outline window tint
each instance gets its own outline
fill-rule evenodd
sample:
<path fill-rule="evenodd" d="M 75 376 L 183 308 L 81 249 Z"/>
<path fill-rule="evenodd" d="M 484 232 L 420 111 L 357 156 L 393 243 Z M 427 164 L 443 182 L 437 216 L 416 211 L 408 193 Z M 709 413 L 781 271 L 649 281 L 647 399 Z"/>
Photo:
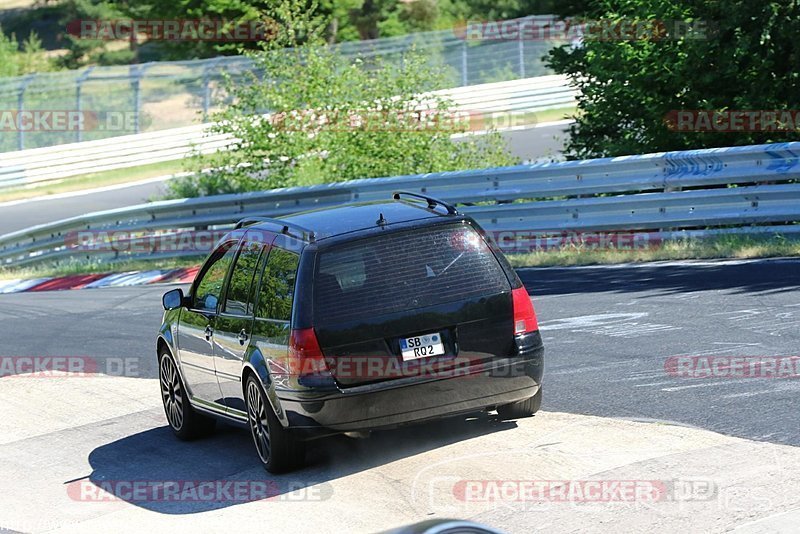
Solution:
<path fill-rule="evenodd" d="M 197 284 L 193 300 L 193 308 L 206 311 L 212 312 L 216 311 L 224 281 L 229 268 L 235 256 L 237 241 L 229 241 L 220 246 L 215 252 L 215 256 L 212 261 L 201 276 L 201 278 Z"/>
<path fill-rule="evenodd" d="M 236 260 L 227 291 L 224 312 L 231 314 L 247 316 L 252 315 L 254 306 L 252 299 L 250 298 L 253 281 L 256 270 L 263 247 L 261 243 L 251 242 L 244 243 Z"/>
<path fill-rule="evenodd" d="M 256 316 L 260 318 L 287 321 L 291 320 L 291 311 L 297 270 L 299 262 L 299 255 L 273 247 L 269 255 L 261 282 Z"/>
<path fill-rule="evenodd" d="M 509 291 L 510 285 L 502 268 L 482 237 L 471 227 L 458 225 L 399 233 L 356 241 L 320 254 L 314 285 L 314 322 L 321 324 L 358 319 Z"/>

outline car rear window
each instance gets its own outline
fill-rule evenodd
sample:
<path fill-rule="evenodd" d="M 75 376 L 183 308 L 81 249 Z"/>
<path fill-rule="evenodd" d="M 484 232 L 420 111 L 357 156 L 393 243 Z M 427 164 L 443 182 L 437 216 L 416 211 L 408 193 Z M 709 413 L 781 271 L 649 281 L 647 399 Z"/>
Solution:
<path fill-rule="evenodd" d="M 510 290 L 508 279 L 492 252 L 478 232 L 468 225 L 449 225 L 364 239 L 320 252 L 314 286 L 314 321 L 318 324 L 330 324 L 483 296 Z"/>

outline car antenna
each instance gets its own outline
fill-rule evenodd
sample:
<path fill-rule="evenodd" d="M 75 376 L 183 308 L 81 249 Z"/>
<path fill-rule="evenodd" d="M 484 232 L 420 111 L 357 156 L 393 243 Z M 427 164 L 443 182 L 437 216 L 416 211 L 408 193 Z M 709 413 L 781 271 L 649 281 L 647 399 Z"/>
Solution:
<path fill-rule="evenodd" d="M 383 226 L 388 223 L 384 217 L 383 213 L 380 213 L 380 217 L 379 218 L 376 222 L 376 224 L 380 226 Z"/>

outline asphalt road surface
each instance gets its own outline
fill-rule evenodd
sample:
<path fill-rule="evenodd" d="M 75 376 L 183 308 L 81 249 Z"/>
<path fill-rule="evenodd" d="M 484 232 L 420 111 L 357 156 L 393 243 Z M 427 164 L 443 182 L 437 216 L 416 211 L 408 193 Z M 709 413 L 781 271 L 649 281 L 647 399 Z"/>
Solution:
<path fill-rule="evenodd" d="M 166 191 L 166 182 L 150 182 L 126 187 L 115 187 L 92 193 L 60 195 L 56 198 L 44 198 L 26 202 L 0 203 L 0 235 L 42 224 L 91 212 L 119 208 L 144 203 L 151 199 L 163 196 Z M 559 125 L 503 132 L 501 135 L 508 140 L 510 150 L 523 161 L 544 158 L 556 157 L 562 148 L 565 126 Z"/>
<path fill-rule="evenodd" d="M 800 446 L 800 411 L 794 409 L 800 390 L 800 380 L 761 378 L 689 378 L 669 375 L 665 367 L 669 357 L 800 357 L 800 261 L 777 260 L 773 261 L 672 263 L 632 267 L 571 268 L 521 271 L 521 277 L 534 296 L 546 342 L 546 407 L 554 410 L 622 418 L 671 421 L 695 426 L 739 437 Z"/>
<path fill-rule="evenodd" d="M 664 367 L 671 356 L 800 356 L 800 261 L 774 260 L 741 262 L 691 262 L 625 266 L 519 270 L 521 277 L 533 297 L 546 345 L 546 392 L 543 406 L 547 409 L 600 416 L 677 422 L 745 438 L 800 446 L 800 411 L 790 408 L 800 392 L 800 380 L 710 378 L 706 379 L 671 376 Z M 111 360 L 108 372 L 115 375 L 114 367 L 133 360 L 141 378 L 157 378 L 154 340 L 162 315 L 160 297 L 170 286 L 133 287 L 0 295 L 0 321 L 3 341 L 0 356 L 86 356 Z"/>
<path fill-rule="evenodd" d="M 92 487 L 121 480 L 262 480 L 265 475 L 256 464 L 246 431 L 226 429 L 210 439 L 191 444 L 177 443 L 167 430 L 157 394 L 154 339 L 161 315 L 160 298 L 165 286 L 0 295 L 1 356 L 88 356 L 109 363 L 99 366 L 112 376 L 129 362 L 127 377 L 105 376 L 58 380 L 2 378 L 0 400 L 6 408 L 0 427 L 0 491 L 6 504 L 0 512 L 0 526 L 23 531 L 83 531 L 110 527 L 122 531 L 169 525 L 204 529 L 241 527 L 260 517 L 270 529 L 297 527 L 372 532 L 435 517 L 469 517 L 511 532 L 641 530 L 660 528 L 720 531 L 739 526 L 746 532 L 783 531 L 799 519 L 790 512 L 800 508 L 800 414 L 795 408 L 800 382 L 795 378 L 689 378 L 670 375 L 664 365 L 672 356 L 798 356 L 800 261 L 778 260 L 747 262 L 690 262 L 630 266 L 523 270 L 519 272 L 534 299 L 546 345 L 544 410 L 532 419 L 502 424 L 490 415 L 379 433 L 364 441 L 338 437 L 313 443 L 309 454 L 310 466 L 297 474 L 275 480 L 278 503 L 182 502 L 138 501 L 121 496 L 108 503 L 87 502 L 74 496 L 83 483 Z M 704 481 L 716 488 L 709 499 L 638 507 L 617 503 L 571 504 L 491 503 L 458 498 L 466 480 L 570 479 Z"/>

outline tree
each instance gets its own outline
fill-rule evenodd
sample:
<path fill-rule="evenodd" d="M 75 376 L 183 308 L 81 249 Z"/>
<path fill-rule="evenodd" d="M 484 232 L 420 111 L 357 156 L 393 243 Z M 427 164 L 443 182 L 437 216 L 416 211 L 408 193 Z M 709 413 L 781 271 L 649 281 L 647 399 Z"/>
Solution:
<path fill-rule="evenodd" d="M 19 70 L 23 74 L 42 72 L 46 72 L 52 70 L 53 65 L 45 55 L 42 46 L 42 41 L 35 32 L 31 32 L 26 40 L 22 44 L 22 50 L 18 57 Z"/>
<path fill-rule="evenodd" d="M 246 83 L 231 86 L 231 105 L 215 117 L 215 132 L 229 134 L 239 140 L 233 148 L 201 162 L 214 170 L 171 182 L 174 196 L 193 196 L 267 189 L 293 185 L 305 185 L 354 179 L 515 164 L 499 134 L 488 134 L 472 140 L 454 141 L 451 134 L 463 132 L 470 125 L 451 114 L 451 103 L 444 98 L 420 95 L 441 87 L 440 70 L 414 52 L 407 54 L 398 66 L 371 57 L 369 62 L 340 56 L 332 49 L 320 44 L 325 23 L 307 15 L 296 17 L 283 12 L 282 20 L 292 19 L 294 28 L 301 28 L 307 42 L 289 49 L 275 49 L 288 43 L 276 43 L 254 57 L 258 72 Z M 268 119 L 261 115 L 271 111 Z M 428 111 L 420 114 L 420 106 Z"/>
<path fill-rule="evenodd" d="M 796 37 L 800 31 L 800 8 L 794 0 L 755 2 L 744 0 L 587 0 L 581 8 L 581 16 L 605 22 L 627 20 L 660 21 L 670 34 L 659 34 L 657 38 L 618 40 L 586 39 L 579 48 L 563 47 L 550 52 L 549 63 L 557 72 L 569 75 L 581 91 L 575 123 L 571 127 L 567 150 L 570 158 L 585 158 L 673 150 L 740 145 L 796 140 L 798 133 L 773 131 L 703 132 L 674 131 L 666 120 L 674 110 L 797 110 L 800 103 L 800 75 L 795 67 L 800 63 L 800 45 Z M 694 31 L 683 33 L 673 20 L 693 24 Z"/>
<path fill-rule="evenodd" d="M 15 37 L 7 38 L 0 27 L 0 76 L 5 77 L 18 75 L 18 67 L 17 62 L 18 46 Z"/>
<path fill-rule="evenodd" d="M 357 40 L 359 36 L 357 30 L 350 22 L 350 14 L 362 7 L 364 0 L 320 0 L 318 12 L 329 21 L 325 32 L 326 40 L 330 45 L 340 41 Z"/>
<path fill-rule="evenodd" d="M 552 14 L 558 10 L 560 6 L 576 0 L 469 0 L 467 4 L 470 11 L 470 18 L 474 19 L 499 20 L 505 20 L 518 18 L 536 14 Z"/>
<path fill-rule="evenodd" d="M 41 41 L 35 32 L 31 32 L 28 37 L 22 44 L 21 51 L 14 34 L 7 38 L 0 27 L 0 77 L 16 76 L 26 74 L 49 71 L 52 66 L 45 56 L 42 50 Z"/>
<path fill-rule="evenodd" d="M 67 53 L 57 59 L 59 66 L 68 69 L 76 69 L 89 64 L 122 64 L 134 62 L 135 58 L 134 50 L 129 49 L 110 52 L 107 41 L 96 39 L 88 39 L 80 34 L 80 21 L 90 20 L 105 21 L 124 20 L 125 16 L 118 6 L 103 0 L 66 0 L 61 6 L 60 25 L 68 30 L 64 36 Z"/>

